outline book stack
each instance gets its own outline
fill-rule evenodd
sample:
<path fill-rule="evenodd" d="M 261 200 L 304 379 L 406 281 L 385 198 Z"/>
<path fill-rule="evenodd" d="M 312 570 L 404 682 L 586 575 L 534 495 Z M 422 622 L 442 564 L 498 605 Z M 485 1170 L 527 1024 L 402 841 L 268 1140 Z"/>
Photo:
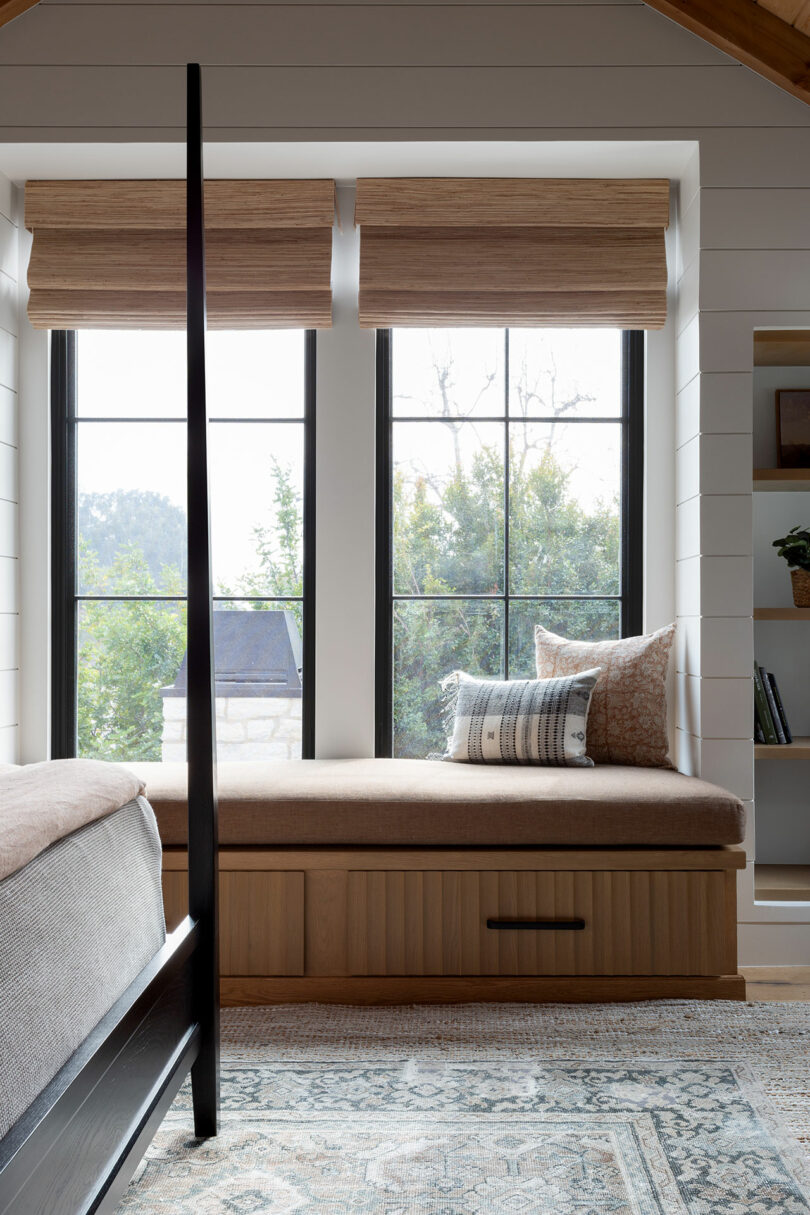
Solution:
<path fill-rule="evenodd" d="M 786 745 L 792 743 L 793 739 L 774 675 L 755 663 L 754 668 L 755 732 L 755 742 L 773 745 Z"/>

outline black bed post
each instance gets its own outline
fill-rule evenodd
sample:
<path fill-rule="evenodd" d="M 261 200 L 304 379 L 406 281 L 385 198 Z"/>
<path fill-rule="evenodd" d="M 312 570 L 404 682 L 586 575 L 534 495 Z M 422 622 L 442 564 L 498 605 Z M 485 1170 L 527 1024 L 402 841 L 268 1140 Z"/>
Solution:
<path fill-rule="evenodd" d="M 216 784 L 214 680 L 205 361 L 206 308 L 201 95 L 200 65 L 187 66 L 187 339 L 188 381 L 187 449 L 188 505 L 187 717 L 189 914 L 199 925 L 199 943 L 194 956 L 193 1014 L 201 1029 L 201 1049 L 192 1069 L 192 1083 L 195 1135 L 208 1137 L 217 1133 L 219 1097 L 218 837 Z"/>

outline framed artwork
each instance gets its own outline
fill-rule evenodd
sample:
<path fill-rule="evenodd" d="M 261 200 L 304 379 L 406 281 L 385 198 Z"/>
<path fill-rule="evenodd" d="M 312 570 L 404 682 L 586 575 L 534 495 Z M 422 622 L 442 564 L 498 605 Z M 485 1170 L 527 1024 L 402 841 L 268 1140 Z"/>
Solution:
<path fill-rule="evenodd" d="M 777 459 L 777 466 L 781 468 L 810 468 L 810 389 L 793 389 L 776 391 Z"/>

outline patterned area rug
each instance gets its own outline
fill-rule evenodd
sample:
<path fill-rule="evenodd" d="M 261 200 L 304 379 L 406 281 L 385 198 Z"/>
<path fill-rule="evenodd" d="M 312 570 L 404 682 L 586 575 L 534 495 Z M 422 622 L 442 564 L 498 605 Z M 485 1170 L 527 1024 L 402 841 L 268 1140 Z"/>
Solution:
<path fill-rule="evenodd" d="M 190 1133 L 190 1096 L 186 1089 L 178 1097 L 120 1207 L 129 1215 L 280 1215 L 284 1213 L 426 1215 L 810 1215 L 810 1005 L 670 1002 L 620 1005 L 487 1005 L 360 1008 L 309 1006 L 231 1010 L 223 1014 L 223 1118 L 219 1137 L 196 1142 Z"/>

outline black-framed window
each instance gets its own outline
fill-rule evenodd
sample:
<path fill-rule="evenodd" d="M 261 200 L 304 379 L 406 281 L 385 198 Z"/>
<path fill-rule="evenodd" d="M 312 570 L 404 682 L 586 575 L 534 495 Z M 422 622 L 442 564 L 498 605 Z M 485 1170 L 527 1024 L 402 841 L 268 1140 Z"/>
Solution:
<path fill-rule="evenodd" d="M 641 633 L 643 596 L 644 339 L 641 331 L 509 329 L 403 329 L 377 332 L 377 542 L 376 754 L 422 757 L 445 749 L 441 678 L 456 668 L 493 678 L 534 677 L 534 626 L 539 624 L 561 635 L 597 640 Z"/>
<path fill-rule="evenodd" d="M 88 331 L 52 333 L 51 391 L 52 477 L 52 756 L 172 760 L 185 757 L 184 669 L 186 568 L 185 475 L 185 334 L 179 331 Z M 309 757 L 314 754 L 314 526 L 316 334 L 312 331 L 213 331 L 207 341 L 215 655 L 217 674 L 217 745 L 220 760 Z"/>

